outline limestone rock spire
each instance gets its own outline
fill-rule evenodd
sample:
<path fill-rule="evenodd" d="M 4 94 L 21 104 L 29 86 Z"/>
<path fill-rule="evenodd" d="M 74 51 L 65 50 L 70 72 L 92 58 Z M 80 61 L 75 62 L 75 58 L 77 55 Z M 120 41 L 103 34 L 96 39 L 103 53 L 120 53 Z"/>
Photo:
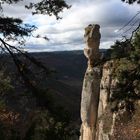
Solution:
<path fill-rule="evenodd" d="M 100 68 L 96 67 L 94 67 L 94 63 L 99 60 L 100 55 L 99 53 L 99 49 L 100 39 L 101 37 L 99 29 L 100 29 L 100 26 L 96 24 L 89 24 L 85 29 L 85 35 L 84 35 L 86 46 L 84 49 L 84 53 L 88 60 L 88 67 L 85 74 L 83 85 L 81 101 L 81 118 L 82 122 L 81 129 L 81 133 L 80 140 L 95 140 L 96 138 L 96 126 L 98 110 L 99 97 L 100 87 L 100 78 L 101 80 L 100 72 Z"/>

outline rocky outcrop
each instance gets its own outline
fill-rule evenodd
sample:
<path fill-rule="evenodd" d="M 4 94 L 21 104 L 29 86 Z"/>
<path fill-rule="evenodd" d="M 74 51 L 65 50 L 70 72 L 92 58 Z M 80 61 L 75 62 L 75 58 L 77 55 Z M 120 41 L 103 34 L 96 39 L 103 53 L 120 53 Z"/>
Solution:
<path fill-rule="evenodd" d="M 96 61 L 98 61 L 99 57 L 100 57 L 99 48 L 100 40 L 101 36 L 99 31 L 100 27 L 99 25 L 95 24 L 96 25 L 92 24 L 94 25 L 89 25 L 89 26 L 85 28 L 85 32 L 84 37 L 86 45 L 86 47 L 84 49 L 84 53 L 88 60 L 88 66 L 89 70 L 90 68 L 92 69 Z"/>
<path fill-rule="evenodd" d="M 98 136 L 97 140 L 109 140 L 110 138 L 111 133 L 112 135 L 114 125 L 114 121 L 116 116 L 115 114 L 111 114 L 109 109 L 108 106 L 109 102 L 112 92 L 115 87 L 115 81 L 116 80 L 112 79 L 113 67 L 112 69 L 113 62 L 110 61 L 110 62 L 105 63 L 103 67 L 102 76 L 100 86 L 100 96 L 99 100 L 98 115 L 98 131 L 97 138 Z"/>
<path fill-rule="evenodd" d="M 100 91 L 99 104 L 98 110 L 97 135 L 96 140 L 138 140 L 140 137 L 140 131 L 139 127 L 140 123 L 140 112 L 138 108 L 140 107 L 139 102 L 138 100 L 127 99 L 127 98 L 122 100 L 117 98 L 115 99 L 117 91 L 118 89 L 117 84 L 119 81 L 113 75 L 114 71 L 116 67 L 115 66 L 114 61 L 109 61 L 105 63 L 103 67 L 102 75 L 100 87 Z"/>
<path fill-rule="evenodd" d="M 99 57 L 99 52 L 100 34 L 99 30 L 100 26 L 98 25 L 89 25 L 89 26 L 85 28 L 85 36 L 84 34 L 86 45 L 87 45 L 84 50 L 84 53 L 88 60 L 88 67 L 86 71 L 84 79 L 82 92 L 81 107 L 81 118 L 82 122 L 81 129 L 81 133 L 80 140 L 95 140 L 96 134 L 96 126 L 98 110 L 99 97 L 100 83 L 101 76 L 100 73 L 100 68 L 98 67 L 93 67 L 95 62 L 98 61 Z"/>
<path fill-rule="evenodd" d="M 101 62 L 99 50 L 100 38 L 101 36 L 99 31 L 100 25 L 90 25 L 85 28 L 85 33 L 84 37 L 85 37 L 86 46 L 84 49 L 84 53 L 88 60 L 88 67 L 85 74 L 83 85 L 81 103 L 81 120 L 82 120 L 80 140 L 140 140 L 140 108 L 139 110 L 140 104 L 139 99 L 125 97 L 126 93 L 121 93 L 118 86 L 120 81 L 118 80 L 117 76 L 114 76 L 115 70 L 117 68 L 116 64 L 121 60 L 111 60 L 104 63 L 102 67 L 94 67 L 94 64 L 99 61 Z M 135 94 L 139 93 L 138 87 L 134 86 L 134 90 Z"/>

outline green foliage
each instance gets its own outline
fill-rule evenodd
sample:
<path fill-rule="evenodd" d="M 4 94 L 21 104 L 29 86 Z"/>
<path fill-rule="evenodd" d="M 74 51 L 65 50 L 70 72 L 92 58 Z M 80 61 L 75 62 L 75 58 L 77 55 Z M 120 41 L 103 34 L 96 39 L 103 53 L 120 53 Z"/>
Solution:
<path fill-rule="evenodd" d="M 130 57 L 133 62 L 139 65 L 140 65 L 140 29 L 138 29 L 138 30 L 135 34 L 132 41 L 132 50 L 130 54 Z"/>
<path fill-rule="evenodd" d="M 19 140 L 20 138 L 20 136 L 18 130 L 17 130 L 13 127 L 7 124 L 5 124 L 2 122 L 0 122 L 0 140 Z"/>
<path fill-rule="evenodd" d="M 111 59 L 116 58 L 118 58 L 127 57 L 130 50 L 130 40 L 126 39 L 128 40 L 122 41 L 124 42 L 116 41 L 114 45 L 112 45 L 110 51 L 109 49 L 111 56 L 110 55 Z"/>
<path fill-rule="evenodd" d="M 31 123 L 31 124 L 30 128 L 29 128 L 25 138 L 27 140 L 47 140 L 45 139 L 50 140 L 68 140 L 74 136 L 75 136 L 75 133 L 73 128 L 70 124 L 70 120 L 68 114 L 64 119 L 65 112 L 67 115 L 67 112 L 63 111 L 58 109 L 57 118 L 52 117 L 49 112 L 45 111 L 39 111 L 33 119 Z M 58 119 L 59 116 L 59 121 Z"/>
<path fill-rule="evenodd" d="M 13 35 L 16 36 L 29 36 L 32 31 L 36 29 L 36 27 L 31 25 L 25 24 L 23 24 L 21 19 L 15 18 L 4 17 L 0 17 L 0 34 L 1 34 L 5 37 L 9 36 L 8 37 L 8 39 L 13 39 L 9 37 L 12 37 Z"/>
<path fill-rule="evenodd" d="M 18 18 L 6 17 L 3 15 L 1 16 L 0 17 L 0 34 L 1 34 L 5 37 L 6 37 L 11 40 L 15 40 L 19 39 L 16 37 L 30 36 L 31 34 L 36 28 L 34 25 L 25 24 L 24 25 L 22 20 Z M 34 14 L 46 14 L 50 16 L 54 15 L 58 19 L 60 18 L 58 14 L 63 11 L 64 8 L 70 8 L 70 6 L 68 6 L 64 0 L 43 0 L 37 3 L 30 3 L 30 5 L 26 6 L 28 5 L 24 6 L 29 9 L 34 9 L 33 15 Z M 3 12 L 2 7 L 4 3 L 6 3 L 11 4 L 20 2 L 22 0 L 1 0 L 0 5 L 0 9 L 2 14 Z M 47 39 L 47 37 L 42 37 L 45 39 Z M 36 36 L 39 37 L 40 35 Z"/>
<path fill-rule="evenodd" d="M 6 108 L 6 105 L 4 100 L 0 99 L 0 110 L 2 110 Z"/>
<path fill-rule="evenodd" d="M 0 96 L 1 96 L 7 93 L 8 92 L 9 92 L 13 89 L 13 85 L 12 87 L 10 77 L 8 77 L 4 75 L 4 72 L 0 71 Z"/>
<path fill-rule="evenodd" d="M 31 13 L 36 14 L 46 14 L 50 16 L 55 15 L 57 19 L 61 19 L 60 18 L 58 15 L 59 13 L 63 11 L 64 8 L 68 8 L 67 9 L 71 7 L 69 6 L 68 6 L 64 0 L 42 0 L 41 2 L 35 3 L 30 3 L 30 5 L 28 6 L 26 5 L 25 7 L 28 9 L 33 9 L 34 7 L 35 11 Z"/>
<path fill-rule="evenodd" d="M 128 47 L 129 48 L 124 50 L 126 50 L 126 53 L 124 52 L 121 57 L 115 60 L 114 61 L 114 67 L 115 67 L 114 71 L 113 76 L 118 79 L 117 88 L 112 95 L 112 101 L 119 100 L 135 100 L 140 99 L 140 62 L 140 29 L 138 29 L 135 33 L 131 40 L 130 41 L 126 47 L 126 48 Z M 115 44 L 115 50 L 121 46 L 122 49 L 124 45 L 124 42 L 119 42 L 119 46 L 117 42 L 117 44 Z M 124 57 L 122 59 L 122 57 L 124 53 Z M 117 52 L 116 55 L 118 56 Z"/>
<path fill-rule="evenodd" d="M 0 110 L 6 108 L 5 101 L 3 100 L 3 96 L 4 96 L 8 93 L 12 92 L 13 88 L 12 84 L 11 86 L 11 81 L 9 77 L 4 75 L 4 72 L 2 71 L 0 71 Z"/>

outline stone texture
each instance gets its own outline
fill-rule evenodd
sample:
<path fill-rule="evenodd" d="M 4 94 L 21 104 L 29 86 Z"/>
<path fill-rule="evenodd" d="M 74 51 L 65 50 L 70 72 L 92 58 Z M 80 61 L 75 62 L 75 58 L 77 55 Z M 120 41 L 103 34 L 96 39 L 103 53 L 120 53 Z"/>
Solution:
<path fill-rule="evenodd" d="M 97 113 L 98 111 L 99 94 L 100 86 L 100 69 L 98 68 L 94 68 L 92 69 L 87 69 L 86 73 L 85 74 L 83 86 L 82 92 L 81 107 L 81 118 L 82 122 L 81 131 L 81 136 L 80 140 L 94 140 L 94 139 L 96 132 Z"/>
<path fill-rule="evenodd" d="M 92 68 L 95 62 L 99 59 L 100 55 L 99 50 L 100 40 L 101 36 L 99 31 L 100 27 L 99 25 L 95 24 L 91 25 L 90 25 L 85 28 L 85 32 L 84 37 L 86 45 L 86 47 L 84 49 L 84 53 L 88 60 L 88 68 Z"/>
<path fill-rule="evenodd" d="M 98 113 L 98 117 L 100 117 L 104 112 L 107 106 L 109 98 L 110 98 L 111 94 L 110 90 L 112 89 L 112 82 L 114 83 L 112 79 L 112 70 L 111 68 L 112 62 L 108 62 L 104 64 L 102 72 L 102 76 L 100 86 L 100 95 L 99 104 Z"/>
<path fill-rule="evenodd" d="M 98 61 L 100 55 L 99 54 L 99 50 L 100 38 L 101 36 L 99 31 L 100 27 L 99 25 L 95 24 L 96 25 L 92 24 L 94 25 L 89 25 L 89 26 L 85 28 L 85 33 L 84 37 L 85 37 L 86 46 L 84 50 L 84 53 L 88 60 L 88 66 L 87 70 L 85 74 L 83 85 L 81 103 L 81 118 L 82 122 L 81 129 L 81 133 L 80 140 L 95 140 L 96 134 L 96 126 L 98 110 L 100 84 L 101 75 L 100 74 L 100 68 L 96 67 L 93 67 L 94 63 L 97 61 Z"/>
<path fill-rule="evenodd" d="M 113 71 L 112 66 L 113 62 L 111 61 L 109 61 L 104 64 L 102 72 L 102 76 L 100 86 L 100 95 L 99 99 L 98 116 L 98 135 L 97 133 L 98 137 L 97 140 L 110 140 L 110 134 L 111 136 L 114 128 L 115 119 L 116 115 L 115 114 L 111 114 L 109 109 L 108 111 L 107 109 L 108 105 L 110 97 L 111 97 L 112 89 L 114 89 L 115 84 L 115 80 L 113 79 L 112 78 L 112 73 Z"/>

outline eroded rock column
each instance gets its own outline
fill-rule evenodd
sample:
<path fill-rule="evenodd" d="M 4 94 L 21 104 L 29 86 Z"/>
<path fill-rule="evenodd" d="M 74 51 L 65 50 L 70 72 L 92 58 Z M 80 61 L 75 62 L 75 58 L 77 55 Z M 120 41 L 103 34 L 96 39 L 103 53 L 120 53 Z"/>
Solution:
<path fill-rule="evenodd" d="M 100 40 L 101 36 L 99 31 L 100 27 L 99 25 L 95 24 L 91 25 L 89 25 L 89 26 L 85 28 L 85 35 L 84 35 L 86 46 L 84 49 L 84 53 L 88 60 L 88 67 L 85 74 L 83 85 L 81 103 L 81 118 L 82 122 L 81 129 L 81 133 L 80 140 L 95 140 L 96 138 L 96 128 L 98 109 L 99 98 L 100 88 L 100 78 L 101 80 L 100 68 L 98 67 L 94 67 L 95 61 L 96 63 L 99 59 L 100 58 L 99 49 Z"/>

